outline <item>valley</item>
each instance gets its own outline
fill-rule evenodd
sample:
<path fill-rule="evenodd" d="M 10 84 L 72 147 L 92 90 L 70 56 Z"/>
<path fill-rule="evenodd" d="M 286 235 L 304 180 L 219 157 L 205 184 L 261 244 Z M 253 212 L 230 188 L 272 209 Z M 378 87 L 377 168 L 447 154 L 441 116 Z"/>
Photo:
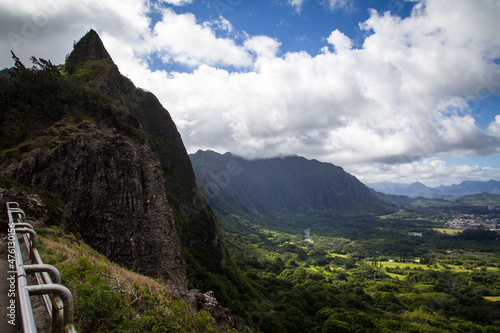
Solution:
<path fill-rule="evenodd" d="M 297 157 L 247 161 L 233 155 L 199 151 L 190 156 L 200 190 L 217 186 L 217 190 L 205 194 L 216 215 L 231 257 L 251 287 L 248 292 L 240 290 L 228 305 L 239 318 L 239 331 L 293 332 L 498 332 L 500 325 L 500 304 L 496 301 L 500 294 L 500 251 L 496 211 L 490 207 L 498 202 L 498 195 L 485 193 L 447 200 L 432 198 L 392 196 L 371 191 L 351 176 L 344 176 L 342 169 Z M 237 167 L 238 173 L 223 173 L 229 163 Z"/>
<path fill-rule="evenodd" d="M 413 212 L 414 218 L 399 215 L 362 221 L 344 221 L 329 227 L 325 223 L 311 226 L 311 242 L 305 241 L 305 232 L 293 227 L 287 231 L 280 227 L 274 228 L 268 223 L 259 226 L 259 220 L 248 220 L 228 214 L 217 214 L 220 225 L 226 237 L 226 243 L 236 262 L 256 290 L 260 291 L 262 298 L 242 320 L 245 326 L 271 332 L 467 332 L 477 330 L 497 332 L 500 309 L 496 300 L 500 294 L 500 257 L 497 233 L 470 230 L 471 237 L 459 230 L 453 233 L 444 233 L 435 229 L 446 228 L 445 222 L 428 219 Z M 409 235 L 409 229 L 421 232 L 422 237 Z"/>

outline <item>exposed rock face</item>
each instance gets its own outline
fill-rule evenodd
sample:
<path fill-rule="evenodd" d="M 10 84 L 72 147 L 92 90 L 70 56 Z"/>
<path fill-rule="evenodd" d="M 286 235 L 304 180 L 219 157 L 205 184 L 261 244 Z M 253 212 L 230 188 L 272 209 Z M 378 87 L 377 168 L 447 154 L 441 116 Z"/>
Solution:
<path fill-rule="evenodd" d="M 35 149 L 25 153 L 19 161 L 8 161 L 0 166 L 0 171 L 10 178 L 26 185 L 58 194 L 66 204 L 69 212 L 64 222 L 69 230 L 80 232 L 84 240 L 112 260 L 149 276 L 168 279 L 184 292 L 187 288 L 185 265 L 180 249 L 180 242 L 175 230 L 174 219 L 165 192 L 165 183 L 159 160 L 147 142 L 139 142 L 109 130 L 101 130 L 89 122 L 83 122 L 76 126 L 57 124 L 47 131 L 47 137 L 58 144 L 52 149 Z"/>
<path fill-rule="evenodd" d="M 28 194 L 20 188 L 15 187 L 8 190 L 0 201 L 0 218 L 7 219 L 7 211 L 6 202 L 17 202 L 22 209 L 25 213 L 31 220 L 31 222 L 36 222 L 40 225 L 43 225 L 47 218 L 47 209 L 45 205 L 41 199 L 37 194 Z"/>
<path fill-rule="evenodd" d="M 171 207 L 174 212 L 178 231 L 183 248 L 197 263 L 209 270 L 219 271 L 224 268 L 229 256 L 220 236 L 216 218 L 210 207 L 199 194 L 191 162 L 175 124 L 167 110 L 161 104 L 155 95 L 135 87 L 132 82 L 122 76 L 106 50 L 99 36 L 94 30 L 90 30 L 75 46 L 66 64 L 70 73 L 74 70 L 78 74 L 81 67 L 89 63 L 99 61 L 105 65 L 101 71 L 85 85 L 98 91 L 114 99 L 118 104 L 125 105 L 127 110 L 143 131 L 152 138 L 156 146 L 156 152 L 163 168 L 167 195 L 172 198 Z"/>
<path fill-rule="evenodd" d="M 213 292 L 212 291 L 202 294 L 199 290 L 193 289 L 188 292 L 186 296 L 186 301 L 192 310 L 197 312 L 202 311 L 206 311 L 211 313 L 218 325 L 220 330 L 223 331 L 228 327 L 232 329 L 236 329 L 238 325 L 236 320 L 232 315 L 230 310 L 221 306 L 218 302 Z"/>

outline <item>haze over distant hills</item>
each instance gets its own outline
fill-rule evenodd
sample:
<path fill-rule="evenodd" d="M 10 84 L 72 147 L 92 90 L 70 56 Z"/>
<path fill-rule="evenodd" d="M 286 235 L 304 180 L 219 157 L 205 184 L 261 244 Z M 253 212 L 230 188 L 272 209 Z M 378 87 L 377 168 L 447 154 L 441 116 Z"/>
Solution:
<path fill-rule="evenodd" d="M 495 194 L 500 194 L 500 181 L 494 180 L 490 180 L 488 181 L 464 181 L 459 184 L 454 184 L 449 186 L 429 187 L 419 182 L 415 182 L 411 184 L 391 183 L 387 182 L 377 183 L 370 183 L 366 185 L 378 192 L 393 195 L 403 195 L 411 197 L 419 197 L 447 199 L 459 196 L 471 195 L 485 192 Z"/>

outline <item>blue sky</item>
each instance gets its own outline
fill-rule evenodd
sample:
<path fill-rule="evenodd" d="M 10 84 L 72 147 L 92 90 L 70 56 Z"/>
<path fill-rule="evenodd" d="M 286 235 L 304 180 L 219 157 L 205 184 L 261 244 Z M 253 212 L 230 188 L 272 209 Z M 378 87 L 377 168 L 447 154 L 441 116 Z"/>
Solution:
<path fill-rule="evenodd" d="M 386 1 L 336 0 L 161 0 L 48 0 L 42 3 L 35 0 L 18 1 L 0 0 L 0 51 L 0 68 L 13 66 L 9 50 L 13 50 L 27 64 L 31 55 L 62 63 L 76 41 L 92 27 L 98 32 L 121 73 L 132 79 L 136 85 L 155 93 L 174 119 L 188 151 L 193 153 L 200 149 L 210 149 L 223 153 L 227 151 L 250 158 L 295 154 L 339 165 L 366 183 L 385 181 L 408 183 L 419 181 L 429 186 L 447 185 L 467 180 L 500 179 L 500 9 L 500 0 L 390 0 Z"/>

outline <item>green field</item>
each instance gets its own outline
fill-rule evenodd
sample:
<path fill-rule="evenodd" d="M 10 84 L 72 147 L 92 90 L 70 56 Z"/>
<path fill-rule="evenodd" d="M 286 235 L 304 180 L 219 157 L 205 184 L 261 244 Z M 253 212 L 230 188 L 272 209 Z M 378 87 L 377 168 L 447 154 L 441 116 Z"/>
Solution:
<path fill-rule="evenodd" d="M 460 233 L 463 230 L 458 229 L 448 228 L 433 228 L 431 229 L 442 233 L 443 233 L 452 235 Z"/>
<path fill-rule="evenodd" d="M 450 269 L 450 270 L 458 272 L 471 272 L 475 269 L 466 269 L 462 266 L 456 265 L 452 265 L 432 264 L 430 265 L 426 264 L 414 263 L 410 262 L 404 263 L 405 262 L 387 261 L 378 261 L 377 266 L 384 268 L 388 268 L 395 269 L 393 268 L 406 269 L 422 269 L 426 270 L 428 269 L 441 271 L 442 270 Z M 500 269 L 497 267 L 486 267 L 486 270 L 491 271 L 499 271 Z M 366 263 L 370 265 L 374 265 L 373 261 L 367 261 Z M 391 275 L 401 275 L 399 274 L 388 274 Z"/>

